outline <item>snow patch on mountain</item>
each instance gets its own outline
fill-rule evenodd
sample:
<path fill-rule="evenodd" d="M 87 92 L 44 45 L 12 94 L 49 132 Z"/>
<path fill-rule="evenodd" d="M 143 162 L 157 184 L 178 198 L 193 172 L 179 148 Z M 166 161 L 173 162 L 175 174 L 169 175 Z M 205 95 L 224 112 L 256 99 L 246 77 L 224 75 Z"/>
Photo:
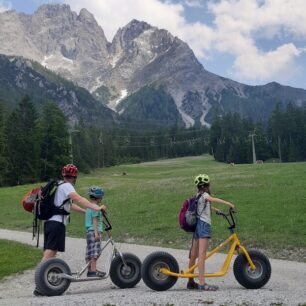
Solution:
<path fill-rule="evenodd" d="M 119 98 L 119 100 L 118 98 L 115 102 L 115 105 L 118 105 L 119 102 L 125 98 L 128 94 L 128 93 L 127 89 L 123 89 L 122 91 L 121 89 L 121 94 Z"/>
<path fill-rule="evenodd" d="M 47 64 L 48 60 L 52 58 L 53 55 L 48 55 L 50 56 L 46 55 L 45 54 L 43 61 L 42 60 L 41 65 L 47 68 L 48 68 Z"/>
<path fill-rule="evenodd" d="M 122 100 L 126 97 L 127 97 L 128 93 L 128 90 L 126 89 L 124 89 L 120 91 L 120 95 L 119 98 L 115 99 L 108 104 L 108 107 L 111 108 L 111 109 L 116 111 L 116 107 L 120 102 Z M 123 112 L 122 110 L 121 113 Z"/>
<path fill-rule="evenodd" d="M 95 85 L 89 90 L 91 93 L 95 92 L 97 89 L 103 85 L 104 85 L 104 82 L 101 78 L 101 76 L 98 76 L 95 81 Z"/>
<path fill-rule="evenodd" d="M 122 55 L 123 54 L 119 53 L 112 57 L 110 57 L 110 64 L 112 68 L 115 68 Z"/>
<path fill-rule="evenodd" d="M 51 54 L 49 55 L 45 55 L 43 60 L 41 63 L 41 65 L 48 69 L 55 70 L 58 68 L 67 68 L 67 66 L 70 66 L 74 64 L 74 61 L 66 57 L 65 57 L 61 54 Z"/>
<path fill-rule="evenodd" d="M 196 121 L 180 109 L 178 109 L 180 114 L 181 114 L 183 120 L 185 124 L 186 128 L 189 128 L 193 126 L 195 122 Z"/>

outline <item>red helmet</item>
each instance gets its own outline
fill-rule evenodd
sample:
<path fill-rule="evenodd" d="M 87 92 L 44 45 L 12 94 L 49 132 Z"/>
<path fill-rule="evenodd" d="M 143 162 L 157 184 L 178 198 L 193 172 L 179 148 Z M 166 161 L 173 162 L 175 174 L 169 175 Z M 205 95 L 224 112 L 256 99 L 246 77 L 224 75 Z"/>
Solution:
<path fill-rule="evenodd" d="M 65 177 L 65 176 L 76 177 L 78 176 L 78 170 L 76 166 L 72 164 L 69 164 L 65 165 L 62 169 L 62 176 Z"/>

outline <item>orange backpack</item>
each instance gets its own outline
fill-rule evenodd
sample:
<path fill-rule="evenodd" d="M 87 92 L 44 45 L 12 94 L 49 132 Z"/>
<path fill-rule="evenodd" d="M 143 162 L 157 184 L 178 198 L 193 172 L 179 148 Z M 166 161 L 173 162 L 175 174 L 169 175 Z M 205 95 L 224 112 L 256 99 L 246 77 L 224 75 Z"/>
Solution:
<path fill-rule="evenodd" d="M 30 191 L 23 197 L 22 202 L 23 208 L 27 211 L 32 213 L 33 212 L 36 201 L 40 198 L 41 190 L 41 188 L 37 187 L 39 188 L 35 188 Z"/>

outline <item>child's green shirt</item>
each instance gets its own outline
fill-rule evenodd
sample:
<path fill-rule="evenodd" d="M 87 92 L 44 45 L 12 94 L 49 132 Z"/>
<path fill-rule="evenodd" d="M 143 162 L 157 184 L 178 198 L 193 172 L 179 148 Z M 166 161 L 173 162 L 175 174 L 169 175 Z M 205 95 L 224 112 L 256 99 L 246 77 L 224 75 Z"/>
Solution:
<path fill-rule="evenodd" d="M 95 230 L 94 227 L 93 218 L 96 217 L 97 217 L 98 225 L 98 231 L 101 232 L 103 231 L 103 220 L 102 213 L 101 211 L 97 211 L 87 208 L 85 211 L 85 222 L 86 232 Z M 99 207 L 98 204 L 97 207 Z"/>

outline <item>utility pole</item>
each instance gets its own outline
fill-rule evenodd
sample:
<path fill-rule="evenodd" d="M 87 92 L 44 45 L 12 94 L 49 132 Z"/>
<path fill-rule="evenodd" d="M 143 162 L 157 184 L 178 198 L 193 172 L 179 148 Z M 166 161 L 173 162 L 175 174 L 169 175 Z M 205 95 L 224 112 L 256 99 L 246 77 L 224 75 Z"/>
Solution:
<path fill-rule="evenodd" d="M 253 164 L 256 164 L 256 154 L 254 140 L 254 136 L 256 136 L 255 131 L 251 132 L 250 131 L 249 137 L 251 137 L 252 143 L 252 150 L 253 160 Z"/>
<path fill-rule="evenodd" d="M 99 147 L 100 145 L 99 152 L 100 152 L 100 147 L 102 150 L 102 168 L 104 168 L 104 152 L 103 143 L 102 132 L 100 132 L 99 139 Z M 100 166 L 100 154 L 99 155 L 99 168 Z"/>
<path fill-rule="evenodd" d="M 72 132 L 73 131 L 69 130 L 69 149 L 70 163 L 73 164 L 73 155 L 72 140 Z"/>
<path fill-rule="evenodd" d="M 281 140 L 279 135 L 278 137 L 278 148 L 279 158 L 280 162 L 282 162 L 281 149 Z"/>
<path fill-rule="evenodd" d="M 73 165 L 73 153 L 72 138 L 72 133 L 76 133 L 80 131 L 76 130 L 69 129 L 68 131 L 69 135 L 69 151 L 70 161 Z"/>

